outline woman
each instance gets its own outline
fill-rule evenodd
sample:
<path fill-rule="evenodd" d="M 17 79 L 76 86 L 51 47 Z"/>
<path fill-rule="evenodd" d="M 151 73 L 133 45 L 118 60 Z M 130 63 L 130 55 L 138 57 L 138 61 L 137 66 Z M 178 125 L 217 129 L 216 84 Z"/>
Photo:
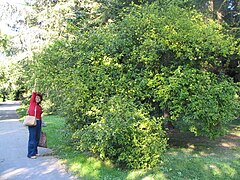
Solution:
<path fill-rule="evenodd" d="M 29 131 L 28 151 L 27 157 L 31 158 L 32 159 L 36 159 L 37 156 L 39 156 L 37 147 L 39 142 L 41 130 L 42 119 L 41 114 L 42 116 L 42 108 L 40 104 L 42 100 L 42 95 L 38 93 L 34 92 L 33 91 L 30 101 L 30 105 L 28 109 L 28 114 L 36 117 L 36 126 L 30 126 L 28 127 Z"/>

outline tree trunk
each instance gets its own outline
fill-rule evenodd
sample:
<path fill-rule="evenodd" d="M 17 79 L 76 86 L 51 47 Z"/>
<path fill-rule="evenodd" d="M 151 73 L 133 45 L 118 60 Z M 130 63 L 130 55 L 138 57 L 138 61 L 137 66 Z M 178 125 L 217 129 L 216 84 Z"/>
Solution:
<path fill-rule="evenodd" d="M 220 21 L 221 23 L 223 20 L 223 10 L 222 8 L 224 4 L 227 1 L 225 0 L 211 0 L 209 1 L 208 2 L 208 8 L 211 13 L 212 11 L 213 18 L 214 18 Z"/>
<path fill-rule="evenodd" d="M 167 121 L 163 124 L 164 128 L 168 129 L 169 130 L 175 129 L 174 128 L 174 127 L 172 123 L 169 119 L 170 119 L 170 110 L 168 109 L 164 109 L 163 112 L 164 119 Z"/>

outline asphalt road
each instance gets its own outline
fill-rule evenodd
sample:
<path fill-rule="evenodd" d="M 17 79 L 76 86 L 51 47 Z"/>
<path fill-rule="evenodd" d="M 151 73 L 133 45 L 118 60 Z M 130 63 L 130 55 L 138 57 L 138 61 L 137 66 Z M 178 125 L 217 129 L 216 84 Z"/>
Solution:
<path fill-rule="evenodd" d="M 67 172 L 65 167 L 61 164 L 59 160 L 51 155 L 52 150 L 45 148 L 39 148 L 39 153 L 42 155 L 36 159 L 31 159 L 27 158 L 28 129 L 22 125 L 17 116 L 16 109 L 20 106 L 19 102 L 9 102 L 5 103 L 0 103 L 0 180 L 25 180 L 29 179 L 34 180 L 72 180 L 77 179 Z"/>

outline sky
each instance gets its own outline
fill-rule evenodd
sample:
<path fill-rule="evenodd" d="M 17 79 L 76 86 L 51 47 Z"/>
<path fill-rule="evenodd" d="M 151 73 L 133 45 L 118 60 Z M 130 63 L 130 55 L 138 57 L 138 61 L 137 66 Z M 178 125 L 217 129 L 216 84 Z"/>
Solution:
<path fill-rule="evenodd" d="M 11 29 L 8 25 L 8 24 L 10 25 L 15 23 L 14 21 L 21 19 L 25 19 L 20 15 L 22 14 L 18 15 L 20 14 L 14 14 L 14 15 L 10 17 L 11 16 L 5 17 L 1 17 L 0 22 L 0 31 L 5 34 L 11 35 L 15 35 L 15 32 L 11 30 Z M 25 0 L 0 0 L 0 4 L 5 4 L 6 2 L 15 6 L 17 6 L 18 9 L 22 9 L 26 7 L 27 6 L 23 6 L 23 5 L 25 2 Z M 4 12 L 1 12 L 1 14 L 4 14 Z"/>
<path fill-rule="evenodd" d="M 23 4 L 24 2 L 24 0 L 0 0 L 0 2 L 7 2 L 13 4 Z"/>
<path fill-rule="evenodd" d="M 10 35 L 10 36 L 13 35 L 13 36 L 16 35 L 16 32 L 12 31 L 7 24 L 11 24 L 14 20 L 14 18 L 22 18 L 18 16 L 19 17 L 14 16 L 16 17 L 9 17 L 5 19 L 0 19 L 0 31 L 5 34 Z M 23 0 L 0 0 L 0 4 L 3 4 L 7 2 L 7 3 L 12 4 L 18 7 L 18 8 L 25 7 L 21 5 L 25 3 L 25 1 Z M 4 61 L 4 57 L 3 54 L 0 53 L 0 64 L 4 62 L 1 61 Z M 1 14 L 4 14 L 4 12 L 1 12 Z"/>

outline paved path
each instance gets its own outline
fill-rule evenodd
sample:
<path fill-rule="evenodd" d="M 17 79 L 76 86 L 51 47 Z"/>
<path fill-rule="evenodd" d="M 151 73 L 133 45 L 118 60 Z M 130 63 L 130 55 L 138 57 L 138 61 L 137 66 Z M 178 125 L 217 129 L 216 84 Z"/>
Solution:
<path fill-rule="evenodd" d="M 24 180 L 28 179 L 39 180 L 72 180 L 76 178 L 67 173 L 63 165 L 60 164 L 59 160 L 50 155 L 52 150 L 44 148 L 39 148 L 39 153 L 45 155 L 39 157 L 36 159 L 30 159 L 26 157 L 27 153 L 28 129 L 22 126 L 22 123 L 20 123 L 15 110 L 19 107 L 19 102 L 9 102 L 5 103 L 0 103 L 0 180 Z"/>

